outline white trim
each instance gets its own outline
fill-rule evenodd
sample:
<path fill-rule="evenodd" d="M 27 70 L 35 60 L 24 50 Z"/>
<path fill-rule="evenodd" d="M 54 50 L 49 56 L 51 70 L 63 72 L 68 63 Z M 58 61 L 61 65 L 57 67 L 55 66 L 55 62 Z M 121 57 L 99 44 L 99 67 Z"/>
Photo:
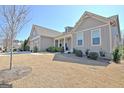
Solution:
<path fill-rule="evenodd" d="M 110 23 L 109 26 L 109 31 L 110 43 L 110 54 L 112 51 L 112 36 L 111 32 L 112 34 Z"/>
<path fill-rule="evenodd" d="M 33 37 L 33 38 L 29 40 L 32 41 L 36 39 L 40 38 L 40 36 L 35 36 L 37 37 Z"/>
<path fill-rule="evenodd" d="M 55 45 L 55 38 L 54 40 L 54 47 Z"/>
<path fill-rule="evenodd" d="M 101 38 L 102 40 L 101 32 L 101 28 L 96 28 L 99 30 L 100 36 L 100 44 L 94 45 L 93 42 L 92 38 L 92 34 L 95 30 L 96 29 L 92 30 L 91 31 L 91 46 L 101 46 Z"/>
<path fill-rule="evenodd" d="M 60 47 L 60 40 L 58 38 L 58 47 Z"/>
<path fill-rule="evenodd" d="M 66 44 L 65 40 L 65 36 L 64 38 L 63 44 L 64 48 L 64 51 L 66 51 L 66 49 L 65 42 Z"/>
<path fill-rule="evenodd" d="M 54 40 L 63 39 L 69 37 L 71 37 L 73 35 L 71 34 L 67 35 L 61 36 L 53 39 L 56 39 Z"/>
<path fill-rule="evenodd" d="M 94 18 L 102 22 L 108 23 L 106 22 L 108 22 L 107 18 L 104 17 L 90 12 L 86 11 L 84 14 L 84 16 L 87 15 L 90 17 Z"/>
<path fill-rule="evenodd" d="M 71 36 L 71 47 L 70 51 L 73 52 L 73 36 Z"/>
<path fill-rule="evenodd" d="M 76 47 L 83 47 L 84 45 L 84 32 L 80 32 L 76 33 Z M 82 45 L 78 45 L 77 36 L 78 33 L 81 33 L 83 38 L 82 39 Z"/>
<path fill-rule="evenodd" d="M 75 31 L 74 33 L 81 32 L 82 31 L 86 31 L 95 29 L 106 26 L 109 26 L 109 24 L 105 24 L 103 25 L 102 25 L 90 28 L 79 31 Z"/>

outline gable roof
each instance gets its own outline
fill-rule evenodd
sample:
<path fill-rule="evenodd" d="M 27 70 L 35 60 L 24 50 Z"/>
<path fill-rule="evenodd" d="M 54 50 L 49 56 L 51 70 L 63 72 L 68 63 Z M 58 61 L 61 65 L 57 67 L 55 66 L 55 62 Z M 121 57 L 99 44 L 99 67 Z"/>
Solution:
<path fill-rule="evenodd" d="M 108 21 L 107 17 L 105 17 L 98 15 L 97 14 L 86 11 L 85 11 L 83 15 L 82 14 L 82 18 L 86 16 L 92 17 L 96 18 L 101 21 L 106 22 Z"/>
<path fill-rule="evenodd" d="M 74 26 L 74 29 L 73 30 L 77 28 L 83 21 L 84 19 L 88 17 L 92 17 L 100 21 L 105 23 L 109 22 L 109 19 L 106 17 L 101 16 L 94 13 L 93 13 L 86 11 L 85 11 L 78 21 L 76 23 Z"/>
<path fill-rule="evenodd" d="M 92 17 L 98 19 L 98 20 L 103 22 L 108 23 L 112 20 L 116 20 L 117 22 L 118 32 L 121 39 L 121 35 L 119 23 L 119 19 L 118 15 L 116 15 L 109 17 L 105 17 L 98 15 L 97 14 L 86 11 L 84 13 L 76 23 L 74 26 L 74 29 L 72 29 L 72 32 L 79 26 L 82 21 L 83 23 L 83 19 L 84 19 L 88 17 Z"/>
<path fill-rule="evenodd" d="M 33 30 L 34 31 L 37 31 L 38 35 L 42 36 L 51 37 L 55 37 L 62 34 L 61 32 L 54 30 L 44 27 L 36 25 L 33 25 L 32 28 L 31 34 Z"/>
<path fill-rule="evenodd" d="M 33 25 L 32 28 L 33 31 L 37 31 L 39 35 L 50 37 L 57 37 L 67 34 L 73 33 L 74 30 L 75 32 L 75 30 L 81 23 L 81 21 L 82 23 L 84 19 L 88 17 L 92 17 L 96 19 L 105 23 L 108 23 L 112 20 L 116 20 L 117 21 L 118 31 L 120 38 L 121 38 L 120 28 L 119 24 L 119 20 L 118 15 L 116 15 L 109 17 L 105 17 L 98 15 L 97 14 L 86 11 L 84 13 L 76 23 L 72 29 L 71 31 L 64 33 L 66 32 L 62 33 L 58 31 L 54 30 L 44 27 L 36 25 Z M 33 30 L 34 29 L 36 30 Z"/>

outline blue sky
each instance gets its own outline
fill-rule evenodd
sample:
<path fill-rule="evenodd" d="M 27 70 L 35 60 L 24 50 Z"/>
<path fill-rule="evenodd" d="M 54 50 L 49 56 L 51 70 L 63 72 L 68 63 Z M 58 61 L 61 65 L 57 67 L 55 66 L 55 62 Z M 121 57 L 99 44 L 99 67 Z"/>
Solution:
<path fill-rule="evenodd" d="M 22 40 L 27 39 L 30 34 L 32 26 L 32 24 L 35 24 L 49 28 L 62 32 L 64 31 L 64 27 L 67 26 L 74 26 L 75 24 L 79 19 L 84 12 L 87 11 L 98 14 L 99 15 L 101 15 L 107 17 L 114 15 L 117 15 L 118 13 L 119 17 L 120 25 L 120 29 L 123 30 L 123 34 L 124 32 L 124 6 L 104 6 L 88 5 L 90 6 L 85 5 L 79 6 L 80 5 L 74 6 L 48 6 L 44 5 L 38 6 L 38 5 L 36 6 L 29 6 L 31 9 L 31 11 L 29 15 L 29 18 L 31 18 L 31 20 L 23 29 L 17 36 L 17 39 Z"/>

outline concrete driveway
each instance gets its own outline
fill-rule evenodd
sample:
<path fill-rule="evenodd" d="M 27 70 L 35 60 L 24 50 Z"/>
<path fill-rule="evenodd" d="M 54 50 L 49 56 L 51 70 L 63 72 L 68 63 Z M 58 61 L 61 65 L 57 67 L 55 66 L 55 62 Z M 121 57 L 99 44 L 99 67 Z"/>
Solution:
<path fill-rule="evenodd" d="M 72 63 L 81 64 L 93 66 L 108 66 L 109 65 L 109 61 L 107 60 L 100 60 L 102 59 L 94 60 L 88 59 L 88 58 L 84 56 L 85 57 L 77 57 L 73 54 L 62 54 L 59 53 L 55 54 L 55 55 L 53 59 L 53 61 L 65 62 Z"/>

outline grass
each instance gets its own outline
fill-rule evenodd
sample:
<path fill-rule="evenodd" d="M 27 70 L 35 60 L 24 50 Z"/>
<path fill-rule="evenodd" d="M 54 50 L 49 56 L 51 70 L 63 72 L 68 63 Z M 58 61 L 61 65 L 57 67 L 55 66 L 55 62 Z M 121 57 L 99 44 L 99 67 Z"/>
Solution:
<path fill-rule="evenodd" d="M 96 66 L 92 66 L 80 64 L 66 62 L 54 61 L 53 62 L 54 54 L 46 55 L 48 54 L 40 55 L 35 55 L 27 54 L 23 55 L 23 54 L 21 55 L 15 55 L 13 59 L 14 63 L 13 61 L 14 66 L 28 66 L 32 68 L 32 73 L 27 76 L 21 79 L 20 79 L 13 82 L 12 81 L 13 87 L 24 88 L 31 88 L 48 87 L 46 88 L 55 87 L 77 87 L 124 87 L 124 62 L 121 63 L 123 64 L 115 64 L 113 63 L 106 67 Z M 0 56 L 0 69 L 4 69 L 9 67 L 9 57 L 5 56 Z"/>

